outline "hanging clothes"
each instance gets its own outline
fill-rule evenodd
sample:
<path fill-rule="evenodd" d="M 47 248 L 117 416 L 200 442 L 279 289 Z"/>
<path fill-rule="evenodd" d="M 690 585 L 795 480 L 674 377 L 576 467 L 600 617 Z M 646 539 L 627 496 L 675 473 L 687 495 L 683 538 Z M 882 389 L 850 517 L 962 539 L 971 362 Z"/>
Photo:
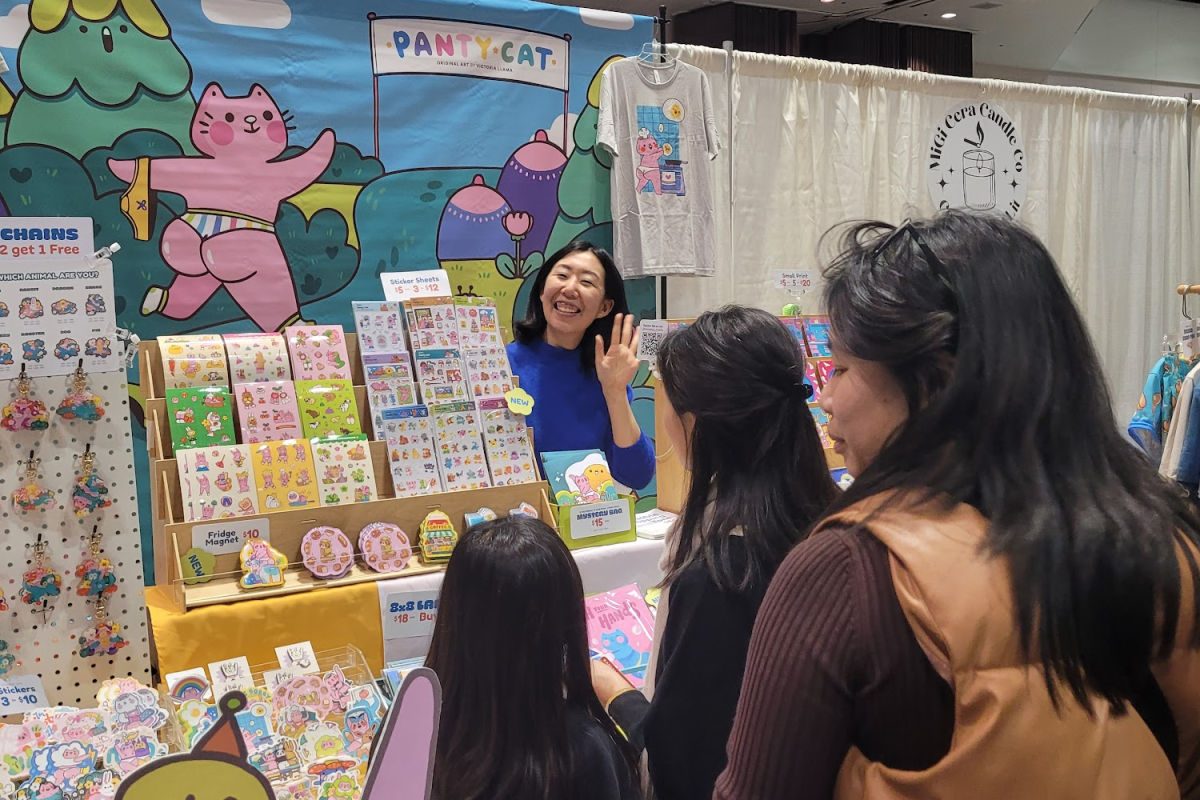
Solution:
<path fill-rule="evenodd" d="M 1159 471 L 1161 475 L 1172 480 L 1179 480 L 1179 476 L 1183 451 L 1188 437 L 1197 432 L 1192 423 L 1192 413 L 1195 409 L 1197 384 L 1200 380 L 1200 366 L 1186 370 L 1186 375 L 1178 391 L 1175 405 L 1167 428 Z"/>
<path fill-rule="evenodd" d="M 1161 463 L 1164 442 L 1169 432 L 1174 409 L 1182 383 L 1189 369 L 1186 361 L 1175 351 L 1163 356 L 1150 372 L 1136 411 L 1128 427 L 1128 433 L 1155 463 Z"/>

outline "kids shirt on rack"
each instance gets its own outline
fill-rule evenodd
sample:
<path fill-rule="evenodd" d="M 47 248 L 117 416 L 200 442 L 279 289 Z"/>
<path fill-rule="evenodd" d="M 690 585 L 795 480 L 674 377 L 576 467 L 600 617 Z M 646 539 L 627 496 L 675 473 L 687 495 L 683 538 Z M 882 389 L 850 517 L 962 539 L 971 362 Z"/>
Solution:
<path fill-rule="evenodd" d="M 716 253 L 714 233 L 715 209 L 711 161 L 720 150 L 708 80 L 702 70 L 673 58 L 663 63 L 627 58 L 612 63 L 602 74 L 597 142 L 614 156 L 611 172 L 611 209 L 614 228 L 615 258 L 624 278 L 658 275 L 691 275 L 703 277 L 715 275 Z"/>

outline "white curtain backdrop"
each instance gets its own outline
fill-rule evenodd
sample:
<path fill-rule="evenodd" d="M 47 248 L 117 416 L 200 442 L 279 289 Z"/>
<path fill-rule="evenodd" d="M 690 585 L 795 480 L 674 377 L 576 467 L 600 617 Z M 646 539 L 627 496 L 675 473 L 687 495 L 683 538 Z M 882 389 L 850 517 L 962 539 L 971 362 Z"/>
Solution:
<path fill-rule="evenodd" d="M 668 296 L 670 317 L 689 317 L 728 301 L 754 305 L 776 312 L 793 298 L 773 286 L 774 270 L 820 268 L 818 245 L 824 231 L 845 220 L 869 218 L 893 222 L 934 213 L 925 175 L 931 133 L 952 106 L 971 99 L 1001 107 L 1018 127 L 1025 144 L 1028 193 L 1019 217 L 1049 246 L 1086 316 L 1114 392 L 1117 417 L 1129 417 L 1166 332 L 1177 331 L 1180 312 L 1176 284 L 1200 281 L 1193 234 L 1195 226 L 1188 176 L 1187 101 L 988 80 L 975 80 L 738 52 L 733 53 L 731 82 L 727 77 L 725 51 L 676 45 L 674 54 L 708 73 L 726 149 L 718 161 L 724 174 L 716 208 L 731 208 L 729 219 L 717 219 L 718 253 L 727 254 L 715 279 L 670 278 Z M 804 297 L 805 312 L 818 311 L 818 295 Z"/>

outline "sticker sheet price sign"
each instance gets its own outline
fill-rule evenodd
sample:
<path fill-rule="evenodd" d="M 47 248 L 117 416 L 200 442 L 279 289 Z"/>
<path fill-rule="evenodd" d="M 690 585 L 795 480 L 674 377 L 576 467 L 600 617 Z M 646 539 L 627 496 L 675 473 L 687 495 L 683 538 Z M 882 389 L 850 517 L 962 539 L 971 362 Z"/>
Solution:
<path fill-rule="evenodd" d="M 431 634 L 437 616 L 438 590 L 419 592 L 403 592 L 388 594 L 386 601 L 387 607 L 384 616 L 384 639 L 403 639 L 423 637 Z"/>
<path fill-rule="evenodd" d="M 6 679 L 0 679 L 0 716 L 6 716 L 12 714 L 21 714 L 27 711 L 48 706 L 46 695 L 41 679 L 35 675 L 30 676 L 18 676 Z"/>
<path fill-rule="evenodd" d="M 814 287 L 815 276 L 811 270 L 778 270 L 774 273 L 776 287 L 794 294 L 802 294 L 810 290 Z"/>

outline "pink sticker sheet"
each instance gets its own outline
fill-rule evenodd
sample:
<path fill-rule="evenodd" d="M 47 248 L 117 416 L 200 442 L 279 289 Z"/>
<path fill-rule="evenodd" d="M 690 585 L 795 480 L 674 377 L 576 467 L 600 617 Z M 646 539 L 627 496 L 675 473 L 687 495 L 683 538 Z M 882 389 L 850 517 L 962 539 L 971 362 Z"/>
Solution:
<path fill-rule="evenodd" d="M 206 447 L 179 451 L 176 455 L 184 509 L 185 521 L 201 521 L 259 514 L 257 493 L 253 485 L 253 468 L 250 458 L 250 447 L 243 445 L 227 445 L 216 447 Z"/>
<path fill-rule="evenodd" d="M 244 383 L 235 385 L 233 398 L 243 442 L 247 444 L 284 439 L 303 437 L 304 433 L 301 425 L 295 387 L 291 380 L 283 380 L 266 383 Z"/>
<path fill-rule="evenodd" d="M 292 376 L 286 341 L 279 333 L 253 333 L 251 334 L 226 334 L 223 338 L 228 358 L 231 380 L 233 384 L 290 380 Z"/>
<path fill-rule="evenodd" d="M 292 326 L 285 329 L 292 366 L 294 380 L 322 380 L 340 379 L 349 380 L 352 376 L 343 329 L 340 325 L 321 326 Z"/>

